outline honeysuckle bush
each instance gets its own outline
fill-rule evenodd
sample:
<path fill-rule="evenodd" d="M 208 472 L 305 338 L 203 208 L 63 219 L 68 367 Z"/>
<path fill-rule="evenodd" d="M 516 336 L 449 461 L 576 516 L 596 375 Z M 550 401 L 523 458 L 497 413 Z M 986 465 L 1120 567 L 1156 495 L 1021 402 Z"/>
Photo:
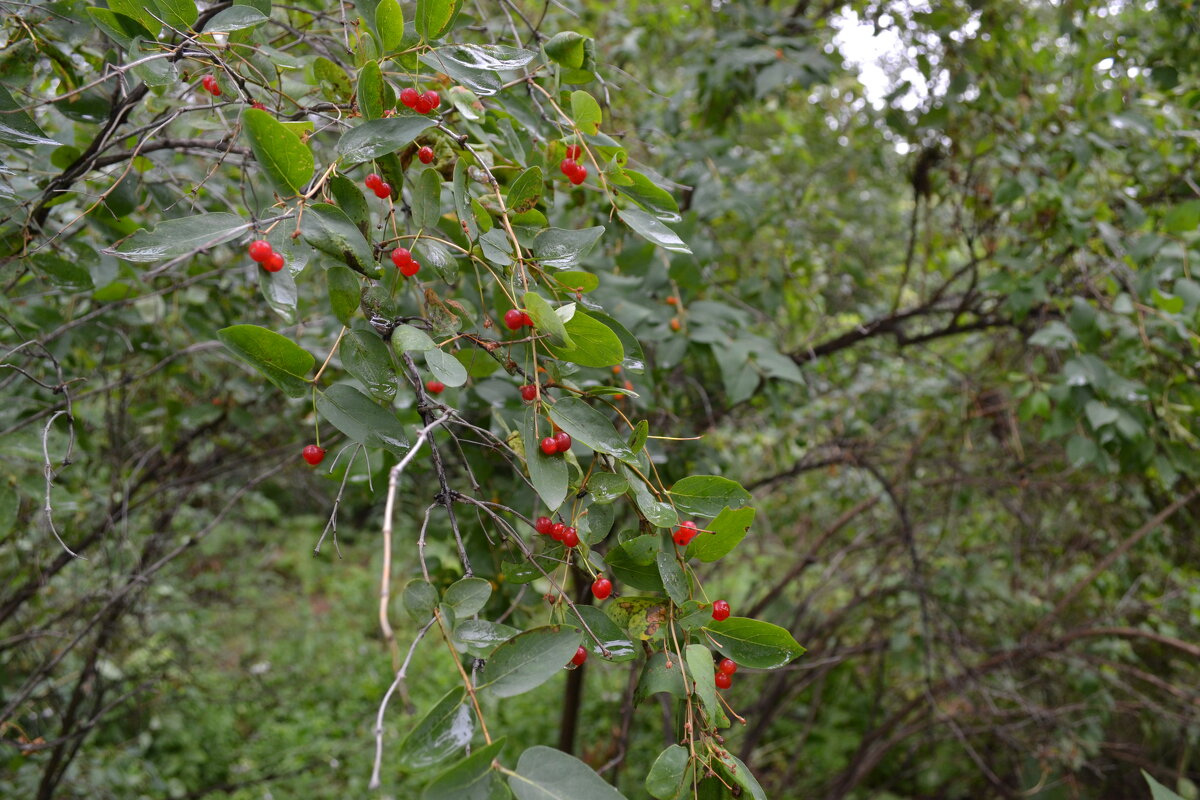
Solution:
<path fill-rule="evenodd" d="M 535 746 L 502 758 L 505 730 L 494 722 L 497 702 L 538 688 L 565 669 L 631 673 L 623 714 L 655 694 L 672 698 L 673 741 L 638 780 L 654 798 L 765 796 L 747 766 L 724 747 L 723 734 L 739 716 L 718 691 L 733 669 L 778 670 L 804 651 L 786 629 L 730 611 L 716 567 L 751 530 L 756 512 L 735 476 L 711 474 L 666 460 L 661 444 L 675 435 L 653 400 L 689 343 L 739 336 L 739 318 L 719 303 L 697 301 L 682 320 L 674 278 L 696 268 L 679 204 L 639 143 L 605 123 L 613 94 L 592 39 L 568 29 L 550 30 L 506 4 L 475 17 L 461 2 L 384 0 L 349 6 L 110 1 L 105 8 L 59 3 L 28 8 L 35 27 L 10 18 L 0 137 L 5 146 L 5 324 L 15 335 L 3 380 L 25 392 L 4 416 L 21 462 L 44 466 L 34 474 L 16 469 L 0 500 L 13 519 L 33 523 L 20 548 L 51 564 L 47 575 L 23 577 L 4 614 L 19 620 L 40 582 L 81 569 L 143 502 L 162 512 L 148 537 L 124 542 L 135 563 L 106 586 L 78 586 L 78 601 L 96 614 L 60 655 L 17 657 L 30 673 L 7 693 L 2 721 L 21 758 L 49 754 L 36 791 L 53 795 L 87 733 L 74 731 L 98 681 L 116 688 L 131 677 L 103 664 L 130 606 L 156 571 L 208 536 L 238 499 L 304 459 L 332 475 L 327 526 L 310 534 L 319 556 L 338 551 L 338 510 L 346 492 L 374 492 L 380 537 L 379 626 L 395 681 L 378 699 L 372 789 L 401 772 L 424 785 L 424 797 L 622 797 L 590 766 L 562 750 Z M 457 685 L 392 737 L 389 702 L 404 687 L 416 648 L 434 648 Z M 798 380 L 798 369 L 769 342 L 745 334 L 733 380 L 739 394 L 762 383 Z M 27 732 L 29 707 L 54 701 L 53 681 L 62 660 L 80 669 L 58 730 Z M 214 516 L 203 498 L 171 492 L 248 466 L 246 482 Z M 85 460 L 100 439 L 112 458 L 91 475 L 111 483 L 108 496 L 87 496 L 74 458 L 77 437 Z M 107 388 L 134 385 L 135 406 L 96 407 L 85 382 L 99 377 Z M 141 393 L 142 379 L 169 368 L 183 389 Z M 406 575 L 392 565 L 415 550 L 420 571 Z M 189 358 L 216 359 L 224 372 L 205 376 Z M 104 521 L 81 538 L 79 522 L 95 511 Z M 601 772 L 620 764 L 630 738 L 626 721 L 618 754 Z M 151 413 L 162 432 L 138 441 Z"/>

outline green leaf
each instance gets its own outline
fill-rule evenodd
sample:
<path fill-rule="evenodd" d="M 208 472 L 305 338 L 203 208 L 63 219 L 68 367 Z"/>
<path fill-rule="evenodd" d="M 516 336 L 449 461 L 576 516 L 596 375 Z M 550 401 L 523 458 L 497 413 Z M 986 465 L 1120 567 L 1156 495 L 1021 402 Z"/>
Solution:
<path fill-rule="evenodd" d="M 632 453 L 609 419 L 586 402 L 574 397 L 567 396 L 561 398 L 549 407 L 549 416 L 556 423 L 574 439 L 599 452 L 609 454 L 624 459 L 633 457 Z"/>
<path fill-rule="evenodd" d="M 664 634 L 670 618 L 668 606 L 664 600 L 652 597 L 626 596 L 609 602 L 606 612 L 615 623 L 624 628 L 635 638 L 649 640 Z"/>
<path fill-rule="evenodd" d="M 384 84 L 381 70 L 378 61 L 368 61 L 359 72 L 357 84 L 357 101 L 363 116 L 366 120 L 382 119 L 385 108 L 384 101 Z M 383 0 L 380 9 L 387 3 L 396 4 L 396 0 Z"/>
<path fill-rule="evenodd" d="M 519 759 L 515 773 L 508 776 L 509 785 L 518 800 L 625 800 L 624 796 L 581 761 L 559 750 L 543 746 L 534 746 L 524 751 Z"/>
<path fill-rule="evenodd" d="M 647 697 L 664 692 L 680 698 L 688 696 L 683 681 L 683 670 L 677 658 L 672 655 L 670 659 L 662 652 L 655 652 L 645 664 L 634 695 L 635 703 L 640 705 Z"/>
<path fill-rule="evenodd" d="M 798 644 L 792 635 L 782 627 L 758 620 L 739 617 L 730 617 L 723 621 L 710 621 L 703 629 L 722 653 L 742 666 L 764 669 L 774 669 L 785 665 L 805 652 L 805 648 Z"/>
<path fill-rule="evenodd" d="M 340 260 L 353 270 L 371 278 L 380 278 L 380 273 L 371 247 L 361 232 L 340 208 L 327 203 L 315 203 L 308 207 L 301 223 L 301 231 L 305 240 L 318 250 Z"/>
<path fill-rule="evenodd" d="M 436 228 L 441 216 L 441 190 L 443 182 L 441 176 L 437 170 L 431 168 L 423 170 L 417 180 L 412 203 L 413 222 L 418 228 L 431 230 Z"/>
<path fill-rule="evenodd" d="M 334 175 L 328 183 L 334 197 L 335 203 L 366 237 L 371 225 L 370 209 L 364 196 L 356 183 L 341 175 Z"/>
<path fill-rule="evenodd" d="M 375 10 L 375 27 L 381 41 L 382 54 L 387 55 L 398 51 L 404 38 L 404 20 L 403 11 L 398 0 L 380 0 Z"/>
<path fill-rule="evenodd" d="M 624 544 L 610 549 L 605 555 L 605 562 L 608 568 L 617 579 L 633 588 L 648 591 L 661 592 L 665 589 L 655 560 L 650 563 L 641 563 Z"/>
<path fill-rule="evenodd" d="M 314 171 L 314 159 L 311 151 L 292 130 L 277 120 L 268 112 L 250 108 L 242 113 L 242 123 L 255 158 L 262 166 L 271 182 L 279 192 L 285 196 L 300 194 L 311 179 Z"/>
<path fill-rule="evenodd" d="M 671 194 L 643 174 L 632 170 L 624 170 L 624 174 L 631 179 L 631 184 L 617 185 L 617 191 L 625 195 L 662 222 L 677 222 L 681 220 L 677 203 Z"/>
<path fill-rule="evenodd" d="M 612 503 L 627 492 L 629 487 L 626 479 L 622 476 L 607 472 L 595 471 L 588 480 L 587 488 L 591 493 L 595 503 L 602 504 Z"/>
<path fill-rule="evenodd" d="M 217 331 L 217 337 L 233 354 L 252 366 L 290 397 L 304 397 L 311 389 L 311 384 L 305 376 L 311 371 L 315 363 L 314 357 L 294 343 L 291 339 L 261 327 L 252 325 L 236 325 Z"/>
<path fill-rule="evenodd" d="M 587 647 L 592 654 L 611 662 L 625 662 L 635 659 L 640 651 L 634 645 L 627 633 L 619 627 L 600 609 L 591 605 L 577 605 L 576 609 L 587 624 L 591 631 L 599 640 L 600 644 L 585 632 L 583 634 L 583 646 Z M 609 655 L 603 654 L 606 649 Z"/>
<path fill-rule="evenodd" d="M 713 562 L 728 554 L 746 535 L 755 517 L 755 509 L 747 507 L 736 509 L 725 507 L 716 518 L 706 525 L 707 531 L 699 533 L 688 546 L 687 553 L 688 558 L 694 557 L 704 562 Z"/>
<path fill-rule="evenodd" d="M 437 379 L 449 387 L 463 386 L 468 378 L 467 370 L 460 361 L 453 356 L 435 347 L 424 352 L 427 366 Z"/>
<path fill-rule="evenodd" d="M 547 55 L 556 62 L 572 69 L 583 68 L 585 56 L 585 43 L 588 38 L 574 31 L 564 31 L 555 35 L 543 45 Z"/>
<path fill-rule="evenodd" d="M 628 481 L 630 490 L 639 509 L 649 522 L 659 527 L 670 528 L 676 526 L 679 522 L 677 513 L 670 505 L 656 499 L 643 479 L 622 463 L 619 467 L 620 472 Z"/>
<path fill-rule="evenodd" d="M 50 251 L 44 251 L 34 255 L 31 260 L 36 269 L 47 276 L 55 286 L 68 292 L 87 291 L 94 288 L 94 282 L 90 272 L 74 260 L 68 259 Z M 258 271 L 264 274 L 270 274 L 262 270 Z"/>
<path fill-rule="evenodd" d="M 17 521 L 20 507 L 20 498 L 15 489 L 8 485 L 0 483 L 0 536 L 5 536 L 14 528 Z"/>
<path fill-rule="evenodd" d="M 721 706 L 716 693 L 714 663 L 711 652 L 706 646 L 696 644 L 686 646 L 685 654 L 689 676 L 694 683 L 696 695 L 712 723 L 718 727 L 728 727 L 730 723 Z"/>
<path fill-rule="evenodd" d="M 200 251 L 232 239 L 251 229 L 252 225 L 236 214 L 217 212 L 160 221 L 152 231 L 140 230 L 123 241 L 118 247 L 106 249 L 102 252 L 132 262 L 154 262 Z"/>
<path fill-rule="evenodd" d="M 425 130 L 435 124 L 435 120 L 424 116 L 398 116 L 391 118 L 370 120 L 346 132 L 340 139 L 337 146 L 337 152 L 345 163 L 354 164 L 378 158 L 398 151 L 410 143 Z"/>
<path fill-rule="evenodd" d="M 424 790 L 422 796 L 423 800 L 493 800 L 493 783 L 500 779 L 492 770 L 492 762 L 499 756 L 506 739 L 500 738 L 485 746 L 475 749 L 472 754 L 451 765 L 436 776 Z"/>
<path fill-rule="evenodd" d="M 159 14 L 170 27 L 185 32 L 190 30 L 199 17 L 195 0 L 153 0 L 154 5 L 158 8 Z"/>
<path fill-rule="evenodd" d="M 570 291 L 582 293 L 588 293 L 599 287 L 600 283 L 599 277 L 591 273 L 578 270 L 567 270 L 553 276 L 561 286 Z"/>
<path fill-rule="evenodd" d="M 767 800 L 767 796 L 747 766 L 738 758 L 724 749 L 716 748 L 716 758 L 712 763 L 719 772 L 723 773 L 729 782 L 741 788 L 740 797 L 749 800 Z"/>
<path fill-rule="evenodd" d="M 408 446 L 407 436 L 402 425 L 393 413 L 383 408 L 353 387 L 343 384 L 338 384 L 317 395 L 317 409 L 324 418 L 349 437 L 367 447 L 382 447 L 397 455 L 403 455 Z"/>
<path fill-rule="evenodd" d="M 673 744 L 666 749 L 658 756 L 646 777 L 645 782 L 646 791 L 653 797 L 659 800 L 673 800 L 678 797 L 685 778 L 690 760 L 688 750 L 681 745 Z"/>
<path fill-rule="evenodd" d="M 134 39 L 139 39 L 155 40 L 155 34 L 149 31 L 135 18 L 112 11 L 106 8 L 90 7 L 86 11 L 98 28 L 111 38 L 125 50 L 129 50 Z"/>
<path fill-rule="evenodd" d="M 373 396 L 390 402 L 396 395 L 397 387 L 389 350 L 379 336 L 365 330 L 353 330 L 343 338 L 339 351 L 343 365 L 348 373 L 364 385 Z"/>
<path fill-rule="evenodd" d="M 107 7 L 112 11 L 137 20 L 151 35 L 150 40 L 156 38 L 155 34 L 162 29 L 162 23 L 156 19 L 150 8 L 148 3 L 143 3 L 137 0 L 106 0 Z"/>
<path fill-rule="evenodd" d="M 567 333 L 563 323 L 548 302 L 535 292 L 529 291 L 524 294 L 523 302 L 528 313 L 533 320 L 535 329 L 539 333 L 548 334 L 550 343 L 563 347 L 569 347 L 573 345 Z"/>
<path fill-rule="evenodd" d="M 409 733 L 397 749 L 395 758 L 402 769 L 413 770 L 426 769 L 446 761 L 469 743 L 474 731 L 474 719 L 471 707 L 465 703 L 466 691 L 461 685 L 450 690 L 429 710 Z"/>
<path fill-rule="evenodd" d="M 718 516 L 723 508 L 727 506 L 734 509 L 744 507 L 752 497 L 738 482 L 723 477 L 710 475 L 698 475 L 688 477 L 676 482 L 669 490 L 676 507 L 681 513 L 690 514 L 711 518 Z"/>
<path fill-rule="evenodd" d="M 572 347 L 556 347 L 548 344 L 548 348 L 557 358 L 587 367 L 601 368 L 619 364 L 624 360 L 625 352 L 620 339 L 612 329 L 584 312 L 577 310 L 564 327 Z"/>
<path fill-rule="evenodd" d="M 324 91 L 327 98 L 335 102 L 348 102 L 352 93 L 350 81 L 345 71 L 331 60 L 323 56 L 318 56 L 313 62 L 313 70 L 314 76 Z"/>
<path fill-rule="evenodd" d="M 348 325 L 359 305 L 360 289 L 359 278 L 348 267 L 334 266 L 326 270 L 325 276 L 331 309 L 337 319 L 344 325 Z"/>
<path fill-rule="evenodd" d="M 293 274 L 289 268 L 274 273 L 260 269 L 257 270 L 260 289 L 269 306 L 290 323 L 295 321 L 295 313 L 298 297 L 298 291 Z"/>
<path fill-rule="evenodd" d="M 570 95 L 571 107 L 571 115 L 577 128 L 586 135 L 593 135 L 599 132 L 602 120 L 602 115 L 600 107 L 596 100 L 588 92 L 581 90 L 576 90 Z"/>
<path fill-rule="evenodd" d="M 635 454 L 639 453 L 644 447 L 649 435 L 649 424 L 647 420 L 640 420 L 635 427 L 630 437 L 629 448 Z"/>
<path fill-rule="evenodd" d="M 565 459 L 560 455 L 547 456 L 539 448 L 540 439 L 551 433 L 549 425 L 543 422 L 540 430 L 535 430 L 535 420 L 540 419 L 531 408 L 526 411 L 522 426 L 522 439 L 530 480 L 536 492 L 551 511 L 556 510 L 565 500 L 568 489 L 568 469 Z"/>
<path fill-rule="evenodd" d="M 1152 800 L 1185 800 L 1182 796 L 1167 787 L 1156 780 L 1142 768 L 1141 773 L 1150 788 Z"/>
<path fill-rule="evenodd" d="M 404 609 L 415 622 L 422 624 L 429 621 L 438 602 L 438 597 L 436 589 L 423 579 L 414 579 L 405 586 L 401 598 Z"/>
<path fill-rule="evenodd" d="M 546 626 L 527 631 L 514 637 L 498 647 L 492 654 L 482 672 L 480 688 L 486 688 L 496 697 L 511 697 L 535 688 L 561 672 L 574 654 L 580 643 L 582 634 L 578 629 L 561 626 Z"/>
<path fill-rule="evenodd" d="M 0 84 L 0 138 L 0 142 L 16 147 L 26 147 L 40 145 L 60 145 L 58 141 L 47 136 L 30 115 L 23 110 L 24 103 L 19 103 L 4 86 Z M 62 147 L 51 156 L 51 163 L 61 169 L 65 169 L 80 156 L 80 151 L 70 148 Z M 70 154 L 66 163 L 60 164 L 55 161 L 55 156 L 61 152 Z"/>
<path fill-rule="evenodd" d="M 467 166 L 465 158 L 460 158 L 455 161 L 452 184 L 452 194 L 455 212 L 465 236 L 472 241 L 477 239 L 480 232 L 478 224 L 470 206 L 471 200 L 467 190 Z"/>
<path fill-rule="evenodd" d="M 483 609 L 491 595 L 492 589 L 490 581 L 480 578 L 469 577 L 461 579 L 447 588 L 443 596 L 443 602 L 452 607 L 457 618 L 464 618 L 473 616 Z"/>
<path fill-rule="evenodd" d="M 393 330 L 391 341 L 395 348 L 406 352 L 437 350 L 437 345 L 425 332 L 408 325 L 399 325 Z"/>
<path fill-rule="evenodd" d="M 1165 232 L 1175 234 L 1191 232 L 1200 227 L 1200 200 L 1193 200 L 1173 206 L 1163 219 L 1163 227 Z"/>
<path fill-rule="evenodd" d="M 428 40 L 437 39 L 449 31 L 462 5 L 463 0 L 417 0 L 415 22 L 415 29 L 422 39 Z"/>
<path fill-rule="evenodd" d="M 218 33 L 226 33 L 254 27 L 267 21 L 268 17 L 259 10 L 247 5 L 234 5 L 220 12 L 205 24 L 203 32 L 207 34 Z"/>
<path fill-rule="evenodd" d="M 534 166 L 526 170 L 513 181 L 506 197 L 506 206 L 509 212 L 515 214 L 521 214 L 533 209 L 541 199 L 543 191 L 543 175 L 540 167 Z"/>
<path fill-rule="evenodd" d="M 519 633 L 519 629 L 486 620 L 476 620 L 468 619 L 456 624 L 452 634 L 453 643 L 458 650 L 477 658 L 487 658 L 496 647 Z"/>
<path fill-rule="evenodd" d="M 671 252 L 690 254 L 691 250 L 676 233 L 654 217 L 642 211 L 635 209 L 627 209 L 618 212 L 618 216 L 638 234 L 649 241 Z"/>
<path fill-rule="evenodd" d="M 683 571 L 676 556 L 673 552 L 659 551 L 656 557 L 657 567 L 664 589 L 677 606 L 685 602 L 689 596 L 689 587 L 688 580 Z"/>
<path fill-rule="evenodd" d="M 581 259 L 589 253 L 606 230 L 603 225 L 579 230 L 553 228 L 548 228 L 538 233 L 533 242 L 531 250 L 535 258 L 544 266 L 559 269 L 577 265 Z"/>

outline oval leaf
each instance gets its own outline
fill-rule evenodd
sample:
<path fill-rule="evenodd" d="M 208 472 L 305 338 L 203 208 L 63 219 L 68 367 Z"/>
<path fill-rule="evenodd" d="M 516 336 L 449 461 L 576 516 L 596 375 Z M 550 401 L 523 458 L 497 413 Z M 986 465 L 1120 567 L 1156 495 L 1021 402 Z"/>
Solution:
<path fill-rule="evenodd" d="M 397 760 L 401 768 L 412 770 L 425 769 L 444 762 L 469 743 L 474 731 L 474 718 L 470 706 L 464 703 L 465 689 L 460 686 L 452 689 L 431 708 L 404 739 L 398 749 Z"/>
<path fill-rule="evenodd" d="M 404 19 L 403 12 L 398 0 L 380 0 L 375 10 L 375 26 L 380 38 L 383 55 L 394 53 L 399 49 L 404 36 Z"/>
<path fill-rule="evenodd" d="M 439 38 L 449 30 L 462 5 L 463 0 L 418 0 L 416 6 L 415 27 L 418 34 L 423 38 L 427 40 Z"/>
<path fill-rule="evenodd" d="M 549 414 L 552 420 L 575 439 L 598 452 L 609 454 L 624 459 L 633 457 L 633 453 L 607 417 L 582 400 L 572 397 L 563 397 L 549 407 Z"/>
<path fill-rule="evenodd" d="M 805 648 L 798 644 L 792 635 L 784 628 L 765 622 L 748 618 L 730 617 L 723 621 L 712 621 L 704 626 L 704 630 L 721 653 L 743 666 L 764 669 L 774 669 L 785 665 L 805 652 Z"/>
<path fill-rule="evenodd" d="M 516 214 L 521 214 L 533 209 L 541 199 L 543 191 L 543 176 L 540 168 L 535 166 L 526 170 L 513 181 L 506 198 L 506 205 L 509 212 Z"/>
<path fill-rule="evenodd" d="M 728 554 L 746 535 L 755 517 L 755 509 L 749 508 L 733 509 L 726 507 L 719 513 L 717 517 L 705 526 L 707 530 L 696 536 L 688 547 L 686 555 L 690 558 L 694 557 L 704 562 L 713 562 Z"/>
<path fill-rule="evenodd" d="M 353 387 L 340 383 L 317 395 L 317 409 L 322 416 L 350 438 L 368 447 L 382 447 L 397 455 L 401 455 L 406 451 L 408 444 L 405 430 L 395 415 L 380 406 Z"/>
<path fill-rule="evenodd" d="M 492 589 L 490 582 L 484 579 L 471 577 L 461 579 L 447 588 L 443 596 L 443 602 L 453 608 L 456 617 L 461 618 L 473 616 L 483 609 L 491 595 Z"/>
<path fill-rule="evenodd" d="M 396 152 L 413 141 L 420 133 L 435 124 L 435 120 L 422 116 L 400 116 L 391 118 L 371 120 L 346 132 L 338 142 L 337 150 L 343 161 L 349 164 L 359 163 Z"/>
<path fill-rule="evenodd" d="M 217 331 L 217 337 L 232 353 L 255 368 L 274 384 L 291 397 L 302 397 L 311 390 L 311 384 L 305 376 L 311 371 L 315 363 L 314 357 L 286 337 L 261 327 L 252 325 L 236 325 Z"/>
<path fill-rule="evenodd" d="M 505 742 L 503 737 L 486 746 L 475 749 L 472 754 L 453 764 L 437 775 L 425 789 L 422 795 L 423 800 L 490 800 L 494 797 L 492 784 L 500 779 L 492 770 L 492 762 L 500 753 Z"/>
<path fill-rule="evenodd" d="M 543 746 L 534 746 L 522 753 L 514 774 L 509 775 L 509 785 L 518 800 L 625 800 L 624 796 L 581 761 L 559 750 Z"/>
<path fill-rule="evenodd" d="M 548 456 L 541 451 L 539 446 L 540 438 L 550 434 L 549 425 L 543 423 L 538 431 L 535 427 L 536 415 L 532 408 L 526 411 L 522 427 L 522 439 L 530 480 L 536 492 L 551 511 L 556 510 L 565 500 L 568 489 L 568 470 L 565 459 L 560 455 Z"/>
<path fill-rule="evenodd" d="M 676 482 L 671 488 L 669 492 L 677 508 L 681 513 L 697 515 L 712 518 L 718 516 L 724 507 L 740 508 L 748 503 L 751 497 L 748 491 L 735 481 L 723 477 L 711 475 L 698 475 L 688 477 Z"/>
<path fill-rule="evenodd" d="M 620 339 L 612 329 L 584 312 L 577 310 L 570 320 L 564 324 L 564 328 L 573 346 L 564 348 L 548 346 L 551 352 L 560 359 L 587 367 L 602 368 L 622 363 L 625 357 L 624 349 Z"/>
<path fill-rule="evenodd" d="M 690 249 L 676 233 L 661 222 L 657 218 L 637 209 L 627 209 L 618 212 L 618 216 L 638 234 L 649 241 L 669 251 L 687 254 L 693 253 Z"/>
<path fill-rule="evenodd" d="M 262 165 L 270 181 L 281 194 L 288 196 L 300 194 L 311 179 L 314 171 L 314 159 L 311 151 L 292 130 L 277 120 L 268 112 L 251 108 L 243 112 L 242 122 L 255 159 Z M 235 6 L 228 11 L 247 7 Z"/>
<path fill-rule="evenodd" d="M 252 225 L 236 214 L 217 212 L 161 221 L 152 231 L 139 230 L 114 249 L 105 249 L 105 253 L 132 262 L 154 262 L 196 252 L 232 239 L 251 229 Z"/>
<path fill-rule="evenodd" d="M 439 349 L 435 348 L 425 351 L 426 364 L 435 377 L 449 387 L 463 386 L 468 377 L 467 371 L 460 361 L 453 356 Z"/>
<path fill-rule="evenodd" d="M 527 631 L 507 641 L 495 650 L 481 673 L 481 688 L 488 688 L 495 697 L 508 697 L 520 694 L 535 688 L 561 672 L 574 654 L 580 643 L 583 634 L 578 629 L 561 626 L 546 626 Z"/>

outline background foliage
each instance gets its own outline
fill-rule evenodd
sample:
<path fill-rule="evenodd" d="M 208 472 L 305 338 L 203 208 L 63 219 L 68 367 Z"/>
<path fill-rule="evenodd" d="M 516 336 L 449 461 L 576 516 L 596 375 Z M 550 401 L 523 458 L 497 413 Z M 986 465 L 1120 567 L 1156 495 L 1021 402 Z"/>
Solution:
<path fill-rule="evenodd" d="M 1195 797 L 1200 607 L 1196 531 L 1199 287 L 1192 273 L 1200 224 L 1198 10 L 1194 3 L 801 3 L 490 4 L 462 9 L 453 39 L 534 47 L 565 29 L 587 36 L 604 127 L 643 174 L 679 201 L 674 229 L 692 253 L 656 246 L 621 225 L 592 183 L 574 191 L 555 173 L 558 138 L 523 87 L 473 98 L 443 91 L 448 118 L 483 149 L 542 163 L 547 220 L 566 229 L 608 228 L 579 266 L 602 280 L 588 296 L 644 344 L 645 364 L 555 376 L 636 391 L 617 407 L 650 423 L 655 464 L 669 483 L 690 474 L 724 474 L 751 489 L 758 512 L 749 536 L 719 563 L 692 562 L 700 578 L 742 614 L 784 626 L 809 652 L 779 671 L 741 669 L 727 698 L 746 721 L 723 734 L 772 797 L 1145 797 L 1141 768 L 1184 797 Z M 395 455 L 332 459 L 345 438 L 321 423 L 332 457 L 316 472 L 296 457 L 318 423 L 310 396 L 291 399 L 231 355 L 216 331 L 245 322 L 281 331 L 324 361 L 341 329 L 315 261 L 270 279 L 245 257 L 246 231 L 193 257 L 190 246 L 149 264 L 104 252 L 140 228 L 209 211 L 270 218 L 271 186 L 239 124 L 242 90 L 303 130 L 324 166 L 350 116 L 368 36 L 351 42 L 337 8 L 301 1 L 230 35 L 228 56 L 244 74 L 278 76 L 279 94 L 221 80 L 221 99 L 197 88 L 213 54 L 188 51 L 108 76 L 155 36 L 115 39 L 84 3 L 4 3 L 6 45 L 0 59 L 3 212 L 0 545 L 0 790 L 17 797 L 365 796 L 371 772 L 375 712 L 394 671 L 377 619 L 384 489 Z M 678 737 L 653 699 L 629 709 L 625 668 L 593 662 L 485 710 L 506 735 L 500 759 L 512 769 L 530 745 L 562 746 L 637 798 L 657 754 Z M 438 641 L 417 647 L 409 679 L 387 715 L 383 793 L 409 797 L 430 775 L 402 767 L 403 735 L 460 680 Z M 404 472 L 396 521 L 395 593 L 421 570 L 413 542 L 440 485 L 428 454 Z M 508 306 L 472 288 L 468 269 L 434 252 L 420 254 L 435 298 L 410 298 L 478 326 Z M 542 582 L 523 594 L 488 548 L 489 521 L 473 517 L 463 527 L 472 562 L 496 585 L 486 614 L 545 620 Z M 842 60 L 834 40 L 850 14 L 895 39 L 887 95 L 876 99 Z M 510 463 L 437 434 L 453 472 L 531 517 L 536 503 Z M 520 417 L 516 378 L 469 362 L 471 379 L 442 398 L 476 420 Z M 439 589 L 462 575 L 449 525 L 436 517 L 425 555 Z M 459 146 L 449 131 L 422 131 L 448 181 Z M 412 436 L 424 372 L 390 401 Z M 403 63 L 446 90 L 474 74 Z M 339 347 L 330 379 L 372 389 Z M 252 5 L 201 7 L 205 20 L 250 21 Z M 60 548 L 45 520 L 48 467 L 55 529 L 84 562 Z M 422 624 L 396 611 L 396 638 L 405 648 Z M 337 557 L 329 539 L 312 555 L 337 497 Z M 391 169 L 412 168 L 414 146 Z M 499 174 L 510 198 L 517 172 Z M 402 3 L 410 31 L 420 12 Z"/>

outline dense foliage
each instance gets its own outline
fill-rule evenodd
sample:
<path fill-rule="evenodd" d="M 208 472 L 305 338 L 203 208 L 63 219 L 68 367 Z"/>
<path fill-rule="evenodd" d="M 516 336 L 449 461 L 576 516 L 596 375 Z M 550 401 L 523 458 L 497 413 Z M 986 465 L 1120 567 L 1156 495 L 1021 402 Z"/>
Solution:
<path fill-rule="evenodd" d="M 6 44 L 0 58 L 1 266 L 0 446 L 0 789 L 15 797 L 366 796 L 579 798 L 1144 796 L 1143 770 L 1186 797 L 1196 797 L 1200 670 L 1198 562 L 1200 285 L 1191 270 L 1200 245 L 1198 7 L 1182 3 L 719 4 L 363 2 L 348 5 L 108 0 L 107 6 L 4 2 Z M 894 40 L 887 94 L 876 98 L 834 49 L 854 19 Z"/>

